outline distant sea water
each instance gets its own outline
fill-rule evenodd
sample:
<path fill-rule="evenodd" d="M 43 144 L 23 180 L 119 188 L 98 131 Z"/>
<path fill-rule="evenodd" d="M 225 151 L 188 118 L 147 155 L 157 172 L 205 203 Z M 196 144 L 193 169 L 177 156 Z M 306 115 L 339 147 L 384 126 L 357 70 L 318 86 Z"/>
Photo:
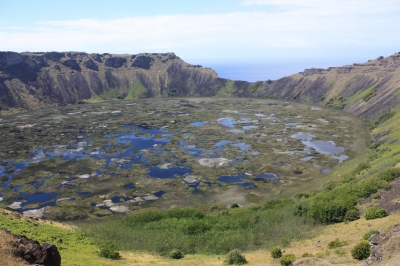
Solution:
<path fill-rule="evenodd" d="M 324 68 L 341 66 L 347 64 L 346 60 L 342 60 L 335 61 L 311 61 L 293 62 L 271 63 L 205 63 L 201 66 L 211 68 L 216 71 L 219 77 L 234 80 L 239 80 L 251 82 L 269 80 L 275 80 L 294 74 L 301 72 L 309 68 Z"/>

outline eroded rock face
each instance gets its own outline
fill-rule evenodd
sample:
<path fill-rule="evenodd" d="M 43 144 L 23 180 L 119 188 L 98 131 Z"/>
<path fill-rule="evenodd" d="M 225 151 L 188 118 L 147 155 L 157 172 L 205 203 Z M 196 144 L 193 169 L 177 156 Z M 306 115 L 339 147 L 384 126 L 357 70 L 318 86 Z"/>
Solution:
<path fill-rule="evenodd" d="M 67 60 L 62 63 L 62 64 L 67 67 L 68 67 L 73 70 L 80 71 L 81 69 L 79 65 L 76 60 Z"/>
<path fill-rule="evenodd" d="M 95 71 L 98 71 L 98 66 L 92 61 L 94 60 L 90 60 L 84 63 L 85 67 Z"/>
<path fill-rule="evenodd" d="M 1 52 L 0 55 L 0 69 L 5 68 L 22 63 L 23 62 L 23 58 L 19 53 L 11 52 Z"/>
<path fill-rule="evenodd" d="M 21 258 L 32 264 L 37 264 L 45 266 L 61 266 L 61 257 L 59 252 L 56 246 L 49 243 L 45 243 L 42 245 L 37 241 L 29 239 L 24 236 L 15 235 L 16 239 L 15 243 L 12 245 L 15 247 L 13 251 L 14 256 Z"/>
<path fill-rule="evenodd" d="M 117 68 L 121 67 L 126 63 L 126 59 L 125 58 L 115 57 L 110 57 L 112 58 L 108 58 L 105 62 L 105 65 L 109 67 L 112 67 Z"/>
<path fill-rule="evenodd" d="M 132 65 L 130 66 L 134 67 L 143 68 L 141 69 L 149 70 L 154 60 L 153 58 L 146 56 L 137 56 L 132 63 Z"/>

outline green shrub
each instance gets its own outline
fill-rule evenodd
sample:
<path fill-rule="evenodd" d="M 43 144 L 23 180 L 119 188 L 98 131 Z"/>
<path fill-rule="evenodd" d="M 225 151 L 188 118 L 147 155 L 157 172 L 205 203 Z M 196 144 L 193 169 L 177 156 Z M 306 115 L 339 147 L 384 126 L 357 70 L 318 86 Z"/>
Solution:
<path fill-rule="evenodd" d="M 373 229 L 375 230 L 372 230 L 368 231 L 365 235 L 364 233 L 363 239 L 365 240 L 369 240 L 370 237 L 375 234 L 379 233 L 379 230 Z"/>
<path fill-rule="evenodd" d="M 188 235 L 196 235 L 201 234 L 207 231 L 211 230 L 212 226 L 213 225 L 211 225 L 205 221 L 201 220 L 185 220 L 187 221 L 183 222 L 184 225 L 183 232 Z"/>
<path fill-rule="evenodd" d="M 177 249 L 173 249 L 169 254 L 169 257 L 173 259 L 180 259 L 184 257 L 184 255 L 181 251 Z"/>
<path fill-rule="evenodd" d="M 133 227 L 137 224 L 145 224 L 151 222 L 158 221 L 163 219 L 163 213 L 159 211 L 144 211 L 144 212 L 134 215 L 125 219 L 124 218 L 124 223 L 129 226 Z"/>
<path fill-rule="evenodd" d="M 117 260 L 121 258 L 121 257 L 118 251 L 117 253 L 117 248 L 115 244 L 111 243 L 105 243 L 101 248 L 99 253 L 99 257 L 101 257 L 109 259 Z"/>
<path fill-rule="evenodd" d="M 354 259 L 361 260 L 368 258 L 370 254 L 370 245 L 368 241 L 363 240 L 354 247 L 351 251 L 352 256 Z"/>
<path fill-rule="evenodd" d="M 271 250 L 271 254 L 272 258 L 278 258 L 282 257 L 282 252 L 280 248 L 275 248 Z"/>
<path fill-rule="evenodd" d="M 240 250 L 238 249 L 234 249 L 228 253 L 224 262 L 229 265 L 242 265 L 247 263 L 247 261 L 243 255 L 242 255 Z"/>
<path fill-rule="evenodd" d="M 313 257 L 313 254 L 309 253 L 307 253 L 307 252 L 303 254 L 302 257 L 305 258 L 309 257 Z"/>
<path fill-rule="evenodd" d="M 169 210 L 164 213 L 164 217 L 167 218 L 186 219 L 201 219 L 205 217 L 205 215 L 201 210 L 190 208 L 184 208 L 180 209 L 177 209 Z"/>
<path fill-rule="evenodd" d="M 272 200 L 268 201 L 264 204 L 263 203 L 262 209 L 264 210 L 271 209 L 275 209 L 280 208 L 287 205 L 292 204 L 294 203 L 292 199 L 280 199 L 276 200 Z"/>
<path fill-rule="evenodd" d="M 358 220 L 360 218 L 359 211 L 355 209 L 351 209 L 353 210 L 348 210 L 345 215 L 345 221 L 351 221 Z"/>
<path fill-rule="evenodd" d="M 386 210 L 382 208 L 376 207 L 371 207 L 367 209 L 364 214 L 365 218 L 368 220 L 380 218 L 387 216 Z"/>
<path fill-rule="evenodd" d="M 335 240 L 328 243 L 328 248 L 332 249 L 336 248 L 341 247 L 348 244 L 346 241 L 340 241 L 340 239 L 336 238 Z"/>
<path fill-rule="evenodd" d="M 352 173 L 357 174 L 358 174 L 362 171 L 366 169 L 369 169 L 370 167 L 370 166 L 367 162 L 363 162 L 361 163 L 360 163 Z"/>
<path fill-rule="evenodd" d="M 400 176 L 400 169 L 398 168 L 391 168 L 389 169 L 388 169 L 379 173 L 379 178 L 388 182 L 389 182 Z"/>
<path fill-rule="evenodd" d="M 293 263 L 296 259 L 296 258 L 294 254 L 286 254 L 282 256 L 280 260 L 280 264 L 283 266 L 288 266 Z"/>

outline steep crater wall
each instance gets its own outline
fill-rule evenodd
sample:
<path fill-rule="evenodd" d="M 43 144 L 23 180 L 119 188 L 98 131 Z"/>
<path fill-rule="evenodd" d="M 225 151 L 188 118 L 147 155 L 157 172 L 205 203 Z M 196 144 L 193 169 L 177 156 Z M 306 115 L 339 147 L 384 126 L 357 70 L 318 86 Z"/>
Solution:
<path fill-rule="evenodd" d="M 344 110 L 367 120 L 373 120 L 383 113 L 399 104 L 400 74 L 400 53 L 384 58 L 379 57 L 366 63 L 323 69 L 307 69 L 302 72 L 273 81 L 261 81 L 253 83 L 242 81 L 232 81 L 218 77 L 215 71 L 196 65 L 187 64 L 173 53 L 144 53 L 136 55 L 91 54 L 75 52 L 26 53 L 0 52 L 0 112 L 12 108 L 29 110 L 75 103 L 90 99 L 106 100 L 119 99 L 131 100 L 136 98 L 157 97 L 207 96 L 271 98 L 324 105 Z"/>

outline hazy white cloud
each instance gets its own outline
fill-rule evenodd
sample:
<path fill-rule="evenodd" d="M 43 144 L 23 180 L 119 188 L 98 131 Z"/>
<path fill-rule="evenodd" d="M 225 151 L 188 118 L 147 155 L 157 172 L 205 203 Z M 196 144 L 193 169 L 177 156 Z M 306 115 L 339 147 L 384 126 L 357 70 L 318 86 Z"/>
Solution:
<path fill-rule="evenodd" d="M 31 51 L 47 51 L 51 50 L 123 53 L 154 52 L 174 52 L 184 58 L 200 58 L 204 57 L 225 58 L 238 58 L 297 57 L 318 56 L 334 52 L 357 51 L 364 49 L 390 49 L 400 44 L 400 37 L 397 33 L 400 22 L 400 6 L 395 1 L 387 0 L 376 1 L 356 0 L 317 1 L 305 0 L 241 0 L 242 5 L 267 5 L 286 6 L 290 8 L 271 11 L 261 9 L 257 12 L 241 12 L 221 14 L 181 15 L 169 15 L 146 17 L 131 17 L 109 20 L 84 19 L 68 21 L 44 21 L 26 29 L 7 29 L 0 26 L 0 50 Z"/>

